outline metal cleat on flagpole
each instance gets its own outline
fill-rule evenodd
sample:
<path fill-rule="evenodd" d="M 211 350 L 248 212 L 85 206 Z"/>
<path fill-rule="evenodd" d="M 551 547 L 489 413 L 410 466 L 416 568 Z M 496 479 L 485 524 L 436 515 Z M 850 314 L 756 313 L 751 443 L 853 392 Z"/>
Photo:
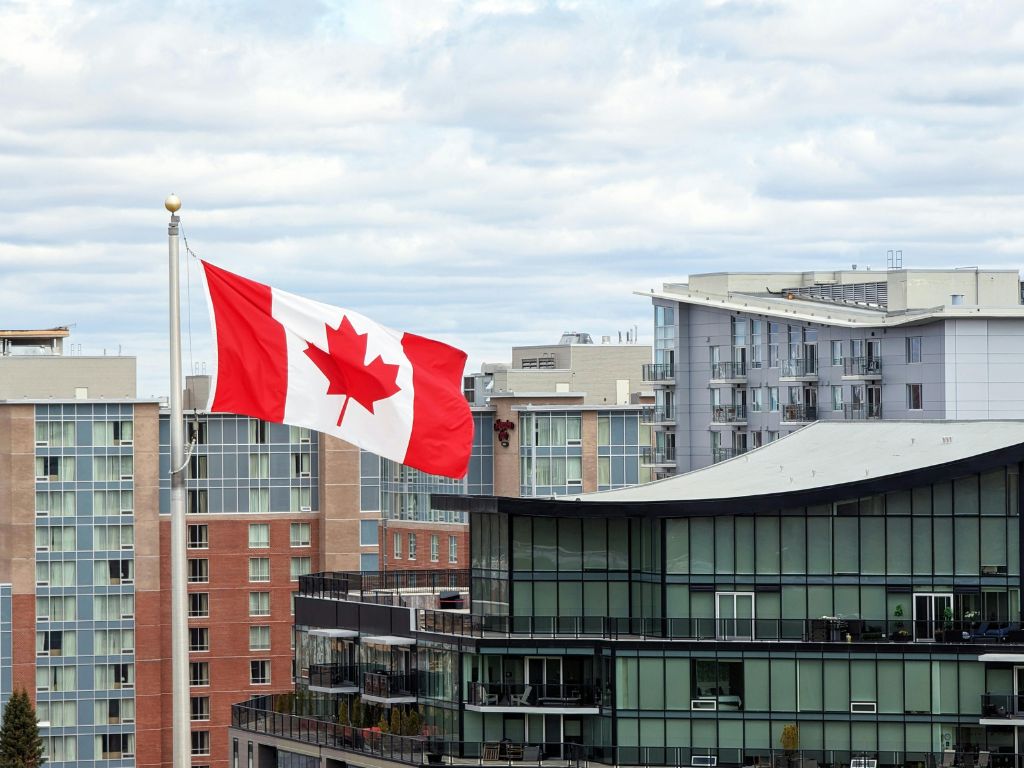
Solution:
<path fill-rule="evenodd" d="M 168 230 L 169 262 L 170 376 L 169 406 L 170 410 L 170 511 L 172 704 L 172 765 L 176 768 L 188 768 L 191 764 L 191 744 L 189 710 L 189 690 L 187 644 L 187 610 L 185 544 L 185 520 L 186 498 L 184 466 L 184 428 L 182 398 L 179 267 L 179 217 L 177 213 L 181 206 L 181 200 L 172 194 L 166 198 L 164 205 L 171 214 Z"/>

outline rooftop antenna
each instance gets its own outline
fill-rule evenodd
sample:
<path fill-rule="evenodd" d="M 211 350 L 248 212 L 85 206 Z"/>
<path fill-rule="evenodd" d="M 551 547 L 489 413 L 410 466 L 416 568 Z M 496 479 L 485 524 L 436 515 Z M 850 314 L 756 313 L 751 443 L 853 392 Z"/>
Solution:
<path fill-rule="evenodd" d="M 898 270 L 902 269 L 902 250 L 887 250 L 887 270 Z"/>

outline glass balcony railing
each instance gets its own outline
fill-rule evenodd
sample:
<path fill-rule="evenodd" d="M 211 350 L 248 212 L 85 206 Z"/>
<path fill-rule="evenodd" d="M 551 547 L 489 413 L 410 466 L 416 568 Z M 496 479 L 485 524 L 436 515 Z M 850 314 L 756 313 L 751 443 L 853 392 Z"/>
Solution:
<path fill-rule="evenodd" d="M 782 361 L 780 368 L 780 378 L 802 378 L 817 377 L 818 373 L 815 359 L 792 359 Z"/>
<path fill-rule="evenodd" d="M 745 380 L 747 374 L 746 369 L 746 364 L 742 362 L 720 362 L 716 363 L 712 363 L 711 380 Z"/>
<path fill-rule="evenodd" d="M 986 693 L 981 696 L 981 704 L 982 718 L 991 719 L 1024 719 L 1024 694 L 996 694 Z"/>
<path fill-rule="evenodd" d="M 669 409 L 663 407 L 656 406 L 652 407 L 646 407 L 642 409 L 640 419 L 642 424 L 646 424 L 650 425 L 657 424 L 671 424 L 675 422 L 675 417 L 673 412 Z"/>
<path fill-rule="evenodd" d="M 641 464 L 648 466 L 659 466 L 674 465 L 676 458 L 676 451 L 674 446 L 665 446 L 661 447 L 653 446 L 642 446 L 640 450 L 640 456 Z"/>
<path fill-rule="evenodd" d="M 712 460 L 714 464 L 729 459 L 747 452 L 747 449 L 743 448 L 736 448 L 721 447 L 712 449 Z"/>
<path fill-rule="evenodd" d="M 858 357 L 845 357 L 843 363 L 843 376 L 849 376 L 870 377 L 881 378 L 881 370 L 882 364 L 880 358 Z"/>
<path fill-rule="evenodd" d="M 416 680 L 414 675 L 404 673 L 384 671 L 380 672 L 364 672 L 362 689 L 365 696 L 370 696 L 382 699 L 404 698 L 415 696 L 416 686 Z"/>
<path fill-rule="evenodd" d="M 782 422 L 805 423 L 812 422 L 818 420 L 817 410 L 816 406 L 794 404 L 782 405 Z"/>
<path fill-rule="evenodd" d="M 843 413 L 844 419 L 850 420 L 879 419 L 882 417 L 882 409 L 880 403 L 872 404 L 843 404 Z"/>
<path fill-rule="evenodd" d="M 544 683 L 536 684 L 522 683 L 506 683 L 479 682 L 471 684 L 467 703 L 477 706 L 548 707 L 594 707 L 600 705 L 596 687 L 592 684 L 572 683 L 558 684 Z"/>
<path fill-rule="evenodd" d="M 674 363 L 650 363 L 643 365 L 643 380 L 649 382 L 655 382 L 672 381 L 674 378 Z"/>
<path fill-rule="evenodd" d="M 745 423 L 747 419 L 747 407 L 744 405 L 712 405 L 712 421 L 715 423 Z"/>
<path fill-rule="evenodd" d="M 312 664 L 309 668 L 309 685 L 312 687 L 329 689 L 342 688 L 357 688 L 359 676 L 358 665 L 327 664 Z"/>

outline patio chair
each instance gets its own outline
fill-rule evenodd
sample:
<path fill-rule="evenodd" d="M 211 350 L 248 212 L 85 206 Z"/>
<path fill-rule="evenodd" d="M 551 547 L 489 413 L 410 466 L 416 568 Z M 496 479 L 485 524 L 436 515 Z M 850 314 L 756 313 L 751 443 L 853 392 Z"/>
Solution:
<path fill-rule="evenodd" d="M 532 692 L 532 685 L 526 685 L 521 695 L 512 694 L 510 697 L 512 704 L 518 706 L 529 706 L 529 698 Z"/>
<path fill-rule="evenodd" d="M 990 762 L 990 751 L 979 751 L 977 761 L 976 768 L 989 768 Z"/>
<path fill-rule="evenodd" d="M 981 639 L 985 638 L 986 634 L 989 630 L 992 625 L 988 622 L 982 622 L 976 629 L 972 631 L 971 636 L 972 639 Z"/>
<path fill-rule="evenodd" d="M 954 750 L 945 750 L 943 753 L 942 760 L 940 764 L 940 768 L 951 768 L 954 764 L 956 754 Z"/>
<path fill-rule="evenodd" d="M 486 687 L 483 683 L 477 683 L 477 698 L 480 705 L 497 705 L 499 698 L 497 693 L 489 693 Z"/>
<path fill-rule="evenodd" d="M 985 637 L 991 639 L 1004 640 L 1011 632 L 1015 632 L 1020 629 L 1020 622 L 1012 622 L 1003 627 L 990 629 L 985 633 Z"/>

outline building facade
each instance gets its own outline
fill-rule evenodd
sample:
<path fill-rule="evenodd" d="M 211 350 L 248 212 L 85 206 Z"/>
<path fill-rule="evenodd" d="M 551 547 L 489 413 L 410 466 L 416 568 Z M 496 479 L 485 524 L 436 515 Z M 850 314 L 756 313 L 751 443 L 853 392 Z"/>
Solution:
<path fill-rule="evenodd" d="M 881 419 L 991 419 L 1024 417 L 1024 399 L 1017 384 L 1024 376 L 1024 319 L 1019 276 L 1015 270 L 898 270 L 885 272 L 857 271 L 767 274 L 718 273 L 692 276 L 687 284 L 668 284 L 649 294 L 654 304 L 654 360 L 643 372 L 655 390 L 655 405 L 648 417 L 654 429 L 654 451 L 665 461 L 655 468 L 659 477 L 689 471 L 753 449 L 814 421 Z"/>
<path fill-rule="evenodd" d="M 380 764 L 583 760 L 610 765 L 764 765 L 787 760 L 835 766 L 1018 765 L 1024 750 L 1024 635 L 1020 622 L 1020 473 L 1024 455 L 1024 426 L 1019 422 L 818 423 L 758 451 L 662 483 L 562 499 L 438 497 L 434 505 L 470 512 L 472 537 L 470 572 L 444 584 L 470 600 L 469 611 L 445 610 L 425 581 L 368 585 L 349 573 L 305 576 L 296 603 L 296 692 L 293 699 L 256 698 L 234 707 L 231 750 L 259 768 L 294 764 L 292 754 L 307 754 L 303 766 L 336 766 L 373 758 Z M 407 720 L 390 713 L 414 708 L 422 721 L 413 735 L 396 735 Z M 363 727 L 377 717 L 385 734 Z"/>

